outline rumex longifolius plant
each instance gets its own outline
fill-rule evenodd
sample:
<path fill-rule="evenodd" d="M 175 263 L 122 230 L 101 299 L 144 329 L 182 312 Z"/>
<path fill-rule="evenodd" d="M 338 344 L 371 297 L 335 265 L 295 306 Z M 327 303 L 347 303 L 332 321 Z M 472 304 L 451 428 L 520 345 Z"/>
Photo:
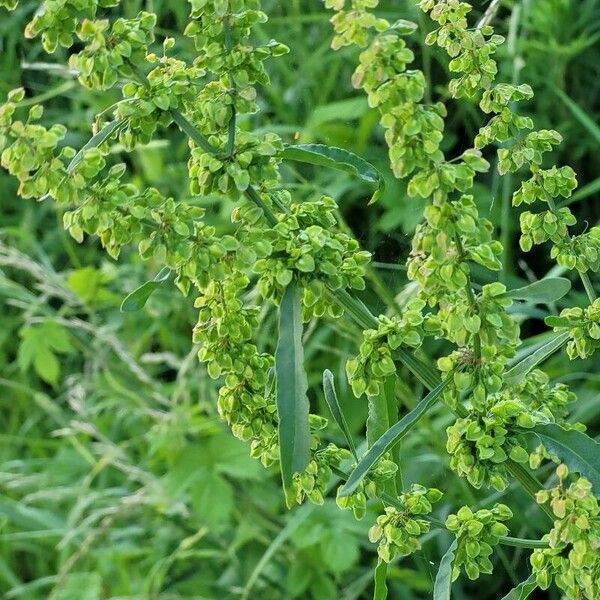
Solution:
<path fill-rule="evenodd" d="M 456 538 L 435 587 L 464 573 L 472 580 L 492 571 L 491 555 L 499 544 L 536 548 L 531 560 L 537 586 L 557 585 L 569 598 L 599 598 L 598 502 L 599 446 L 566 418 L 573 395 L 564 384 L 554 384 L 537 365 L 564 343 L 570 358 L 591 356 L 600 344 L 600 311 L 590 274 L 600 270 L 600 228 L 572 234 L 576 216 L 556 201 L 570 196 L 578 183 L 571 167 L 546 166 L 544 156 L 562 141 L 557 131 L 535 130 L 532 119 L 519 115 L 513 106 L 532 97 L 531 87 L 499 82 L 495 53 L 504 40 L 489 24 L 470 24 L 471 5 L 457 0 L 422 0 L 417 7 L 434 22 L 424 41 L 448 53 L 449 97 L 477 104 L 489 120 L 474 138 L 472 147 L 449 159 L 442 150 L 447 109 L 443 101 L 429 101 L 428 78 L 411 64 L 417 59 L 410 40 L 418 25 L 402 19 L 392 23 L 375 15 L 378 0 L 324 0 L 333 12 L 333 49 L 355 45 L 362 49 L 352 81 L 379 114 L 394 176 L 407 180 L 408 195 L 427 200 L 422 223 L 417 227 L 405 266 L 417 294 L 398 314 L 373 315 L 355 294 L 367 286 L 370 255 L 338 221 L 336 201 L 326 195 L 300 200 L 287 188 L 280 168 L 287 155 L 284 142 L 273 132 L 253 132 L 240 123 L 259 110 L 258 93 L 270 81 L 265 62 L 289 52 L 281 42 L 254 43 L 253 29 L 268 19 L 257 0 L 192 0 L 186 31 L 198 54 L 191 63 L 176 57 L 173 38 L 165 37 L 157 50 L 156 16 L 144 11 L 131 19 L 113 18 L 119 1 L 45 1 L 26 29 L 27 38 L 40 36 L 46 52 L 84 47 L 70 54 L 69 63 L 82 85 L 99 93 L 117 87 L 123 98 L 96 118 L 92 140 L 79 152 L 63 143 L 68 130 L 61 124 L 43 125 L 43 107 L 24 108 L 25 90 L 13 90 L 0 109 L 1 165 L 19 180 L 19 194 L 25 198 L 53 198 L 63 211 L 64 226 L 77 241 L 94 234 L 114 259 L 126 245 L 137 244 L 140 256 L 168 268 L 181 292 L 194 295 L 199 317 L 192 336 L 210 376 L 221 381 L 217 409 L 235 436 L 249 443 L 251 456 L 281 469 L 287 503 L 323 502 L 334 476 L 353 482 L 338 489 L 337 504 L 362 519 L 371 499 L 384 507 L 369 535 L 383 564 L 420 550 L 420 537 L 434 527 L 444 527 Z M 515 357 L 522 341 L 519 326 L 510 311 L 514 294 L 494 278 L 501 269 L 504 253 L 493 223 L 481 216 L 472 192 L 477 174 L 488 172 L 493 161 L 500 175 L 528 172 L 512 199 L 514 207 L 527 205 L 520 218 L 522 251 L 549 242 L 551 255 L 562 268 L 578 272 L 589 306 L 569 308 L 547 321 L 560 340 L 524 366 Z M 555 522 L 542 541 L 508 537 L 511 509 L 502 503 L 480 511 L 464 505 L 442 523 L 431 514 L 442 492 L 416 484 L 404 485 L 398 442 L 440 400 L 454 421 L 446 430 L 449 467 L 475 489 L 491 487 L 502 493 L 515 478 Z M 325 440 L 326 418 L 310 412 L 303 354 L 303 322 L 319 318 L 352 319 L 364 331 L 355 356 L 345 365 L 352 392 L 368 402 L 367 451 L 363 456 Z M 109 142 L 118 141 L 127 153 L 171 126 L 189 138 L 188 170 L 190 198 L 213 195 L 232 203 L 233 233 L 222 234 L 205 221 L 205 210 L 186 199 L 165 197 L 157 188 L 140 189 L 128 176 L 127 166 L 109 153 Z M 396 388 L 399 366 L 406 366 L 430 391 L 412 413 L 400 416 Z M 271 305 L 279 311 L 278 351 L 257 344 L 260 306 Z M 560 486 L 543 492 L 530 470 L 545 460 L 559 462 Z M 343 155 L 339 149 L 318 149 L 325 159 L 315 162 L 315 149 L 305 148 L 293 158 L 326 167 Z M 442 340 L 450 351 L 436 357 L 436 366 L 423 359 L 422 346 L 427 339 Z M 475 285 L 474 266 L 490 272 L 491 283 Z M 344 155 L 360 175 L 372 166 Z M 575 535 L 570 522 L 577 521 L 585 535 Z"/>

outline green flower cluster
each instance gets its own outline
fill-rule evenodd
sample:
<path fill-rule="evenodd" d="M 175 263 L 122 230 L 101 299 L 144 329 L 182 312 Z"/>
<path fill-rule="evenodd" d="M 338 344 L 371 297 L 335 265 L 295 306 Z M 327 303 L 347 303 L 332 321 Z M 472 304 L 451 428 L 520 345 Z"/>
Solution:
<path fill-rule="evenodd" d="M 0 106 L 0 165 L 18 179 L 20 183 L 18 193 L 25 198 L 38 198 L 52 192 L 63 197 L 72 198 L 76 186 L 82 181 L 78 178 L 72 182 L 66 180 L 67 173 L 65 163 L 75 157 L 75 150 L 66 146 L 59 149 L 59 145 L 66 135 L 66 128 L 58 123 L 47 128 L 38 122 L 43 114 L 43 107 L 37 104 L 29 109 L 27 121 L 15 120 L 15 113 L 18 108 L 18 103 L 24 99 L 25 93 L 22 87 L 9 92 L 7 102 Z"/>
<path fill-rule="evenodd" d="M 567 487 L 564 480 L 569 475 L 566 465 L 560 465 L 556 471 L 561 483 L 552 490 L 544 490 L 538 493 L 537 499 L 540 504 L 549 503 L 556 518 L 552 531 L 542 538 L 549 543 L 549 548 L 536 549 L 529 558 L 539 587 L 546 591 L 553 580 L 568 598 L 594 600 L 600 597 L 600 506 L 593 494 L 590 482 L 581 476 Z"/>
<path fill-rule="evenodd" d="M 363 47 L 368 43 L 370 36 L 370 30 L 374 28 L 378 31 L 383 31 L 389 28 L 388 22 L 384 19 L 379 19 L 366 9 L 378 7 L 379 0 L 325 0 L 325 7 L 337 11 L 331 21 L 336 34 L 332 42 L 332 48 L 336 50 L 344 46 L 353 45 Z"/>
<path fill-rule="evenodd" d="M 567 353 L 571 359 L 580 358 L 586 358 L 592 355 L 600 346 L 600 299 L 596 299 L 592 304 L 585 308 L 577 307 L 565 309 L 561 312 L 559 317 L 553 320 L 558 323 L 553 329 L 558 332 L 569 331 L 569 339 L 567 346 Z"/>
<path fill-rule="evenodd" d="M 239 294 L 250 284 L 247 276 L 232 269 L 228 278 L 209 282 L 195 302 L 195 306 L 199 308 L 198 322 L 194 329 L 194 340 L 200 346 L 198 355 L 201 361 L 207 363 L 208 374 L 214 378 L 223 377 L 224 382 L 219 392 L 218 405 L 219 413 L 231 427 L 233 434 L 240 439 L 251 442 L 251 454 L 268 466 L 278 459 L 277 430 L 277 419 L 275 401 L 269 385 L 269 373 L 274 363 L 273 356 L 258 351 L 251 339 L 257 325 L 258 308 L 245 305 Z"/>
<path fill-rule="evenodd" d="M 193 195 L 205 195 L 213 193 L 224 194 L 236 200 L 248 189 L 251 181 L 260 181 L 263 188 L 274 188 L 279 182 L 278 166 L 280 162 L 278 156 L 284 148 L 279 136 L 268 132 L 262 136 L 240 131 L 236 137 L 235 151 L 230 155 L 210 154 L 198 147 L 192 149 L 188 165 L 191 182 L 190 188 Z M 226 143 L 224 137 L 216 135 L 209 137 L 209 142 L 218 147 Z"/>
<path fill-rule="evenodd" d="M 377 551 L 380 558 L 387 563 L 397 556 L 408 556 L 422 548 L 418 537 L 430 531 L 430 523 L 424 517 L 432 512 L 432 504 L 440 500 L 443 493 L 433 488 L 429 489 L 417 484 L 413 484 L 410 490 L 399 496 L 397 505 L 385 507 L 385 513 L 378 517 L 376 523 L 369 531 L 369 540 L 373 543 L 378 543 Z"/>
<path fill-rule="evenodd" d="M 59 45 L 69 49 L 74 43 L 74 36 L 81 20 L 94 18 L 99 8 L 113 7 L 119 5 L 119 0 L 45 0 L 40 8 L 36 11 L 32 20 L 25 29 L 25 37 L 33 38 L 41 34 L 42 38 L 42 44 L 46 52 L 53 53 Z M 8 7 L 13 8 L 17 5 L 12 3 Z"/>
<path fill-rule="evenodd" d="M 512 399 L 497 398 L 488 411 L 474 411 L 467 417 L 458 419 L 453 425 L 447 428 L 447 450 L 450 455 L 450 467 L 460 476 L 465 477 L 474 487 L 491 486 L 499 491 L 503 491 L 508 483 L 506 468 L 506 461 L 510 458 L 517 463 L 528 463 L 529 455 L 526 445 L 519 437 L 519 430 L 532 428 L 539 422 L 546 422 L 538 417 L 516 398 Z"/>
<path fill-rule="evenodd" d="M 381 314 L 378 318 L 378 328 L 363 331 L 363 340 L 359 348 L 359 355 L 347 361 L 346 370 L 354 395 L 359 398 L 364 392 L 369 396 L 378 396 L 386 378 L 395 373 L 396 369 L 393 356 L 394 351 L 403 346 L 411 348 L 418 348 L 421 344 L 423 337 L 423 316 L 422 311 L 426 303 L 420 299 L 412 299 L 402 311 L 402 315 L 389 317 Z"/>
<path fill-rule="evenodd" d="M 595 226 L 590 228 L 587 232 L 570 238 L 565 238 L 552 247 L 551 253 L 551 257 L 555 259 L 559 265 L 571 270 L 575 269 L 581 273 L 585 273 L 590 270 L 596 272 L 600 271 L 600 227 Z"/>
<path fill-rule="evenodd" d="M 493 226 L 488 220 L 480 218 L 472 196 L 464 195 L 457 201 L 429 205 L 425 210 L 425 222 L 418 227 L 413 240 L 412 250 L 407 265 L 409 277 L 419 282 L 430 305 L 448 297 L 448 293 L 463 293 L 468 281 L 469 271 L 467 259 L 493 270 L 497 270 L 501 267 L 500 258 L 502 247 L 498 241 L 493 239 Z"/>
<path fill-rule="evenodd" d="M 425 41 L 429 45 L 436 44 L 445 50 L 452 59 L 449 64 L 449 71 L 460 75 L 449 82 L 450 93 L 456 98 L 474 98 L 483 89 L 487 89 L 493 82 L 497 73 L 497 64 L 491 57 L 504 40 L 503 36 L 495 35 L 492 27 L 487 26 L 471 30 L 468 25 L 467 16 L 473 6 L 459 0 L 420 0 L 419 7 L 425 12 L 430 12 L 431 19 L 438 23 L 439 27 L 428 34 Z"/>
<path fill-rule="evenodd" d="M 187 110 L 188 106 L 196 101 L 200 81 L 205 72 L 195 67 L 189 67 L 182 61 L 169 57 L 165 54 L 159 59 L 154 55 L 148 55 L 147 62 L 157 66 L 146 75 L 135 75 L 140 81 L 129 81 L 122 86 L 124 101 L 118 104 L 115 114 L 117 120 L 122 121 L 123 125 L 119 130 L 119 141 L 130 151 L 138 144 L 146 144 L 151 140 L 157 128 L 168 126 L 172 121 L 172 109 Z M 170 47 L 172 40 L 168 37 L 164 45 L 166 50 Z"/>
<path fill-rule="evenodd" d="M 379 496 L 385 489 L 387 484 L 395 475 L 398 469 L 398 465 L 388 458 L 384 456 L 376 462 L 374 466 L 370 469 L 368 475 L 364 477 L 354 492 L 346 496 L 341 496 L 339 493 L 342 488 L 338 488 L 338 494 L 336 500 L 338 507 L 344 510 L 351 510 L 355 518 L 358 520 L 362 519 L 366 513 L 368 499 L 373 499 Z"/>
<path fill-rule="evenodd" d="M 476 579 L 482 574 L 492 574 L 493 566 L 489 557 L 493 553 L 493 549 L 499 542 L 501 537 L 507 535 L 509 529 L 502 523 L 512 518 L 512 512 L 505 504 L 496 504 L 492 509 L 482 509 L 475 512 L 465 505 L 455 514 L 449 515 L 446 521 L 446 528 L 457 536 L 457 548 L 452 567 L 452 579 L 456 580 L 463 569 L 471 581 Z"/>
<path fill-rule="evenodd" d="M 81 52 L 71 55 L 68 65 L 79 73 L 78 78 L 83 85 L 91 89 L 105 90 L 114 86 L 120 76 L 131 77 L 132 73 L 131 65 L 138 65 L 144 62 L 148 47 L 154 40 L 154 28 L 156 24 L 156 15 L 146 12 L 140 12 L 135 19 L 118 19 L 111 25 L 108 20 L 84 20 L 77 31 L 77 37 L 87 45 Z"/>
<path fill-rule="evenodd" d="M 286 211 L 277 215 L 278 223 L 266 231 L 260 230 L 263 243 L 269 246 L 268 255 L 256 261 L 253 270 L 259 276 L 258 289 L 264 298 L 279 298 L 294 276 L 305 286 L 303 301 L 307 315 L 321 316 L 333 309 L 332 316 L 339 316 L 339 311 L 328 299 L 325 291 L 343 288 L 364 289 L 365 268 L 370 259 L 370 253 L 361 250 L 357 241 L 339 230 L 336 217 L 337 204 L 332 198 L 325 196 L 316 199 L 287 204 Z M 246 239 L 252 240 L 259 233 L 250 228 Z"/>
<path fill-rule="evenodd" d="M 464 347 L 438 359 L 437 364 L 444 380 L 452 376 L 452 381 L 444 391 L 444 400 L 451 408 L 456 409 L 461 399 L 469 401 L 472 407 L 477 411 L 485 412 L 489 406 L 490 398 L 502 389 L 504 373 L 507 359 L 504 355 L 500 354 L 494 346 L 482 346 L 477 355 L 471 347 Z"/>
<path fill-rule="evenodd" d="M 497 282 L 482 286 L 481 292 L 477 295 L 473 304 L 447 302 L 441 303 L 438 312 L 433 315 L 428 315 L 425 326 L 425 331 L 453 342 L 462 347 L 468 346 L 471 336 L 476 335 L 480 338 L 482 345 L 494 348 L 500 348 L 505 356 L 509 356 L 514 353 L 514 349 L 519 342 L 519 325 L 507 314 L 506 309 L 512 304 L 512 300 L 506 295 L 506 287 L 502 284 Z"/>

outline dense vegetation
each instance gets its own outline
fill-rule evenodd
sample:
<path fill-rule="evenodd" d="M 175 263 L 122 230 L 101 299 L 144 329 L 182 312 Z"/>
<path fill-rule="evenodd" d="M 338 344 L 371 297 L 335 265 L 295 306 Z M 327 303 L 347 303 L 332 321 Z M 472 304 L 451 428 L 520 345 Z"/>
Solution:
<path fill-rule="evenodd" d="M 600 332 L 599 126 L 600 0 L 511 0 L 486 2 L 359 0 L 193 0 L 177 3 L 158 0 L 0 0 L 0 388 L 2 392 L 0 531 L 0 590 L 5 598 L 254 598 L 375 599 L 543 597 L 600 599 L 600 382 L 597 365 Z"/>

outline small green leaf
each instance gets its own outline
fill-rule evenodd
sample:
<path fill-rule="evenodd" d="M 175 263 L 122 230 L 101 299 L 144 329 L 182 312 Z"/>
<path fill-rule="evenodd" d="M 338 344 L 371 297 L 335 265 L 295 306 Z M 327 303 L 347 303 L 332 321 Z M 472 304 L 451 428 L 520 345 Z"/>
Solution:
<path fill-rule="evenodd" d="M 357 460 L 356 448 L 345 418 L 338 400 L 335 388 L 334 379 L 332 372 L 326 369 L 323 373 L 323 386 L 325 399 L 334 419 L 342 431 L 345 437 L 349 447 L 352 453 Z"/>
<path fill-rule="evenodd" d="M 72 159 L 67 167 L 67 172 L 72 173 L 75 168 L 81 161 L 84 157 L 86 152 L 91 149 L 99 146 L 110 137 L 114 131 L 124 124 L 124 120 L 115 120 L 108 123 L 81 148 Z"/>
<path fill-rule="evenodd" d="M 389 429 L 375 442 L 359 462 L 350 475 L 346 483 L 340 491 L 340 496 L 347 496 L 353 492 L 368 472 L 381 457 L 404 437 L 418 421 L 433 405 L 438 399 L 447 385 L 453 379 L 450 377 L 441 383 L 423 399 L 419 402 L 417 406 Z"/>
<path fill-rule="evenodd" d="M 455 538 L 454 540 L 440 561 L 440 565 L 435 580 L 433 594 L 433 600 L 450 600 L 451 595 L 452 573 L 452 565 L 457 547 L 457 541 Z"/>
<path fill-rule="evenodd" d="M 565 332 L 557 334 L 545 344 L 513 366 L 506 374 L 505 379 L 506 383 L 510 385 L 516 385 L 533 369 L 539 364 L 563 346 L 569 339 L 569 332 Z"/>
<path fill-rule="evenodd" d="M 285 491 L 291 486 L 293 473 L 304 471 L 309 462 L 310 454 L 309 403 L 307 396 L 307 379 L 303 364 L 304 358 L 302 339 L 302 310 L 299 289 L 294 281 L 287 286 L 280 305 L 279 338 L 275 356 L 275 365 L 277 380 L 277 408 L 279 420 L 278 428 L 282 477 Z"/>
<path fill-rule="evenodd" d="M 558 327 L 571 328 L 576 325 L 573 321 L 566 317 L 562 317 L 556 315 L 552 315 L 545 317 L 544 322 L 550 327 Z M 584 324 L 583 320 L 580 324 Z"/>
<path fill-rule="evenodd" d="M 571 288 L 571 282 L 565 278 L 558 277 L 554 278 L 546 278 L 535 282 L 529 285 L 516 289 L 507 291 L 507 296 L 514 299 L 523 300 L 535 303 L 551 303 L 556 301 L 565 296 Z"/>
<path fill-rule="evenodd" d="M 528 579 L 522 582 L 502 598 L 501 600 L 526 600 L 537 587 L 536 577 L 532 574 Z"/>
<path fill-rule="evenodd" d="M 374 572 L 374 591 L 373 600 L 386 600 L 388 593 L 388 589 L 386 584 L 387 572 L 387 568 L 388 566 L 386 562 L 380 559 L 379 560 Z"/>
<path fill-rule="evenodd" d="M 568 467 L 570 471 L 578 472 L 591 482 L 595 496 L 600 497 L 600 444 L 584 433 L 576 430 L 566 430 L 556 424 L 551 423 L 537 426 L 528 435 L 535 435 L 549 452 L 558 456 Z"/>
<path fill-rule="evenodd" d="M 358 177 L 363 181 L 374 185 L 378 188 L 370 201 L 370 205 L 380 198 L 385 189 L 385 181 L 377 169 L 371 164 L 353 153 L 343 149 L 319 144 L 303 144 L 299 145 L 287 145 L 281 155 L 285 159 L 326 167 L 348 173 Z"/>
<path fill-rule="evenodd" d="M 145 305 L 148 299 L 161 284 L 168 280 L 171 274 L 171 271 L 167 266 L 159 272 L 153 280 L 146 282 L 125 297 L 120 308 L 121 312 L 134 312 L 142 309 Z"/>

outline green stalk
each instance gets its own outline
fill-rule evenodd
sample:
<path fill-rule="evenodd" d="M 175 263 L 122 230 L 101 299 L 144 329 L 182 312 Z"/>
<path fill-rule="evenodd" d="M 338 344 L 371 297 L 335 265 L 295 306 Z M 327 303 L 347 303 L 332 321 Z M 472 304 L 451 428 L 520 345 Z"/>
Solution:
<path fill-rule="evenodd" d="M 590 302 L 591 303 L 595 302 L 597 298 L 595 291 L 588 274 L 585 272 L 578 270 L 578 273 Z M 555 203 L 553 199 L 549 198 L 547 201 L 551 212 L 555 215 L 557 215 L 558 211 Z M 567 233 L 567 239 L 571 239 L 571 235 Z"/>
<path fill-rule="evenodd" d="M 477 311 L 477 304 L 473 289 L 471 278 L 469 269 L 467 270 L 466 277 L 467 280 L 466 285 L 466 292 L 469 305 L 475 314 Z M 478 332 L 477 334 L 473 334 L 473 341 L 475 356 L 479 364 L 480 363 L 482 354 L 481 349 L 481 340 Z M 456 244 L 460 262 L 466 262 L 466 258 L 464 248 L 458 232 L 455 232 L 455 242 Z"/>

